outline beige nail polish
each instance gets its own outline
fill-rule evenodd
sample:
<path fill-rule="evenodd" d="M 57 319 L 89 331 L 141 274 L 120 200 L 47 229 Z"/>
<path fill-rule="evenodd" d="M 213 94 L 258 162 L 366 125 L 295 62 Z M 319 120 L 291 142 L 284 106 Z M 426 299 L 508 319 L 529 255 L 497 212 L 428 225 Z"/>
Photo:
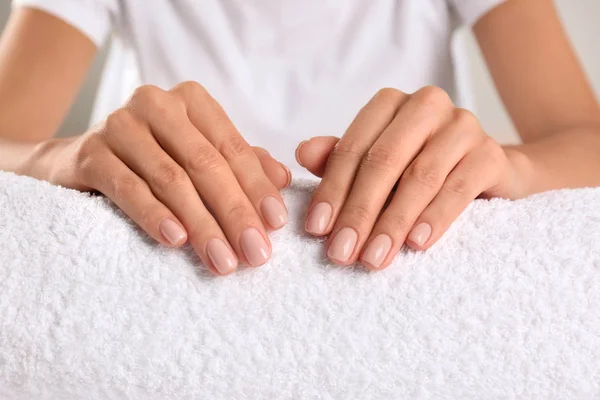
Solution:
<path fill-rule="evenodd" d="M 288 214 L 286 209 L 280 201 L 274 197 L 268 196 L 263 199 L 261 205 L 261 211 L 265 219 L 270 226 L 275 229 L 278 229 L 285 225 L 288 221 Z"/>
<path fill-rule="evenodd" d="M 302 146 L 308 142 L 308 140 L 303 140 L 297 147 L 295 153 L 295 157 L 297 162 L 300 166 L 304 167 L 304 166 L 301 162 L 299 158 L 299 153 Z"/>
<path fill-rule="evenodd" d="M 370 242 L 363 253 L 362 260 L 367 263 L 371 266 L 375 268 L 379 268 L 387 256 L 392 246 L 392 240 L 389 235 L 383 234 L 379 234 Z"/>
<path fill-rule="evenodd" d="M 170 219 L 165 219 L 160 222 L 159 229 L 163 236 L 173 245 L 177 245 L 182 243 L 186 239 L 187 235 L 185 230 L 177 223 Z"/>
<path fill-rule="evenodd" d="M 431 226 L 427 223 L 421 222 L 412 229 L 408 237 L 408 239 L 419 246 L 423 246 L 426 243 L 430 236 L 432 231 Z"/>
<path fill-rule="evenodd" d="M 290 185 L 292 181 L 292 174 L 289 168 L 285 165 L 281 163 L 281 164 L 284 169 L 286 173 L 286 183 L 284 187 L 286 187 Z"/>
<path fill-rule="evenodd" d="M 354 250 L 357 240 L 357 234 L 355 230 L 347 227 L 340 230 L 336 235 L 330 245 L 327 253 L 328 257 L 337 261 L 344 262 L 348 261 Z"/>
<path fill-rule="evenodd" d="M 220 273 L 225 274 L 229 273 L 237 267 L 238 261 L 236 256 L 222 240 L 216 238 L 211 240 L 207 243 L 206 250 L 208 256 L 215 267 Z"/>
<path fill-rule="evenodd" d="M 305 229 L 308 233 L 315 235 L 323 235 L 329 225 L 332 214 L 332 210 L 331 206 L 327 203 L 322 202 L 314 206 L 310 212 L 306 222 Z"/>
<path fill-rule="evenodd" d="M 259 231 L 255 228 L 248 228 L 242 233 L 240 241 L 242 250 L 248 261 L 251 266 L 258 266 L 267 262 L 270 256 L 270 250 L 267 243 Z"/>

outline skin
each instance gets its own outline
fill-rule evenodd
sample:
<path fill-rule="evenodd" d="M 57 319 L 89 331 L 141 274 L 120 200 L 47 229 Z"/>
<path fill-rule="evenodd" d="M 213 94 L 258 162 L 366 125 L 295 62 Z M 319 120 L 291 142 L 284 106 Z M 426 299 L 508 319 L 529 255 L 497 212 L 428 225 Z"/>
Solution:
<path fill-rule="evenodd" d="M 548 0 L 509 0 L 480 19 L 473 29 L 501 97 L 523 141 L 523 145 L 503 147 L 486 135 L 475 116 L 466 110 L 456 108 L 443 90 L 429 86 L 411 94 L 394 89 L 381 89 L 360 112 L 342 137 L 316 137 L 300 144 L 296 153 L 298 162 L 314 174 L 323 178 L 310 204 L 307 219 L 307 231 L 317 236 L 328 235 L 327 254 L 333 262 L 344 266 L 359 261 L 371 270 L 387 267 L 404 243 L 416 250 L 425 250 L 436 242 L 471 201 L 477 197 L 518 199 L 541 191 L 600 185 L 600 111 L 599 106 L 563 31 L 552 2 Z"/>
<path fill-rule="evenodd" d="M 370 269 L 386 268 L 404 243 L 420 251 L 434 244 L 469 203 L 478 196 L 516 199 L 545 190 L 600 185 L 600 108 L 562 29 L 551 0 L 509 0 L 482 17 L 473 28 L 499 92 L 523 141 L 523 145 L 502 147 L 486 135 L 474 115 L 453 105 L 447 94 L 437 87 L 427 87 L 410 94 L 391 88 L 381 89 L 359 113 L 341 139 L 336 137 L 315 137 L 298 145 L 297 162 L 322 179 L 309 208 L 307 227 L 310 234 L 330 236 L 327 243 L 330 259 L 343 266 L 359 260 Z M 186 82 L 166 91 L 150 86 L 139 88 L 125 105 L 83 135 L 65 139 L 51 139 L 70 106 L 97 49 L 83 34 L 57 19 L 39 11 L 24 8 L 14 11 L 0 44 L 0 168 L 78 189 L 99 191 L 109 197 L 151 236 L 164 245 L 179 246 L 188 240 L 213 273 L 230 274 L 239 262 L 259 266 L 271 255 L 267 232 L 286 222 L 284 218 L 269 218 L 263 206 L 266 197 L 282 204 L 278 190 L 289 183 L 289 172 L 263 149 L 253 148 L 242 138 L 219 105 L 198 83 Z M 236 258 L 225 268 L 216 266 L 207 248 L 212 239 L 221 241 Z M 256 229 L 267 246 L 263 253 L 242 238 L 248 228 Z M 160 228 L 168 219 L 185 233 L 171 242 Z M 328 204 L 331 216 L 311 222 L 318 204 Z"/>
<path fill-rule="evenodd" d="M 95 53 L 95 46 L 74 28 L 42 12 L 25 8 L 14 11 L 0 44 L 0 128 L 0 169 L 8 170 L 79 190 L 102 192 L 153 238 L 164 245 L 177 247 L 189 241 L 202 260 L 214 273 L 229 274 L 241 263 L 255 267 L 266 262 L 272 253 L 267 231 L 280 228 L 287 222 L 287 212 L 278 190 L 289 184 L 291 177 L 288 169 L 274 159 L 263 149 L 251 147 L 235 128 L 220 105 L 197 82 L 184 82 L 167 91 L 151 86 L 139 87 L 124 105 L 109 115 L 105 120 L 82 135 L 64 139 L 51 139 L 68 109 Z"/>
<path fill-rule="evenodd" d="M 285 168 L 271 158 L 265 150 L 250 148 L 220 106 L 197 82 L 183 82 L 167 92 L 153 86 L 143 86 L 137 89 L 125 105 L 112 113 L 102 123 L 80 136 L 43 142 L 32 161 L 32 171 L 39 164 L 38 157 L 48 159 L 47 168 L 38 173 L 52 183 L 85 191 L 99 191 L 108 197 L 155 240 L 169 246 L 177 247 L 188 241 L 205 264 L 222 274 L 232 273 L 239 261 L 250 266 L 259 266 L 267 261 L 272 251 L 267 231 L 282 227 L 287 221 L 287 212 L 275 181 L 284 187 L 290 180 Z M 273 201 L 281 210 L 280 218 L 272 219 L 264 207 L 272 207 Z M 287 174 L 284 181 L 276 172 L 271 181 L 266 170 Z"/>

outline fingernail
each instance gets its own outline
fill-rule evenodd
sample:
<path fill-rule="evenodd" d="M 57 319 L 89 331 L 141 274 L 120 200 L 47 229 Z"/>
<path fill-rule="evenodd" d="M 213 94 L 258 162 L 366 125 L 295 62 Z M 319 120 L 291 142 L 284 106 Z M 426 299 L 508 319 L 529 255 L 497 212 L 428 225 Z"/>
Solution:
<path fill-rule="evenodd" d="M 297 162 L 300 166 L 304 167 L 304 166 L 301 162 L 299 158 L 299 152 L 302 146 L 308 142 L 308 140 L 301 141 L 297 148 L 295 152 L 295 157 Z"/>
<path fill-rule="evenodd" d="M 392 243 L 391 237 L 385 234 L 380 234 L 373 239 L 369 244 L 363 253 L 362 260 L 375 268 L 379 268 L 391 249 Z"/>
<path fill-rule="evenodd" d="M 331 218 L 332 212 L 332 208 L 328 203 L 322 202 L 313 207 L 306 221 L 305 230 L 310 233 L 316 235 L 320 235 L 324 234 L 326 229 L 329 224 Z"/>
<path fill-rule="evenodd" d="M 423 222 L 421 222 L 412 229 L 408 237 L 409 240 L 420 246 L 423 246 L 425 242 L 429 239 L 432 230 L 430 224 Z"/>
<path fill-rule="evenodd" d="M 327 253 L 328 257 L 338 261 L 344 262 L 348 261 L 353 251 L 357 241 L 357 235 L 354 229 L 346 227 L 340 230 L 332 241 Z"/>
<path fill-rule="evenodd" d="M 270 226 L 276 229 L 280 228 L 288 222 L 288 214 L 286 209 L 280 201 L 274 197 L 270 196 L 264 198 L 261 204 L 261 210 L 263 215 Z"/>
<path fill-rule="evenodd" d="M 210 240 L 207 245 L 206 249 L 208 256 L 218 271 L 223 274 L 227 274 L 233 270 L 237 267 L 237 259 L 233 252 L 229 248 L 222 240 L 214 238 Z"/>
<path fill-rule="evenodd" d="M 292 175 L 290 170 L 288 167 L 281 163 L 281 165 L 284 169 L 286 173 L 287 177 L 287 181 L 286 182 L 285 187 L 289 186 L 292 180 Z"/>
<path fill-rule="evenodd" d="M 187 235 L 185 230 L 177 223 L 170 219 L 163 219 L 159 225 L 159 229 L 163 236 L 173 245 L 179 244 L 186 239 Z"/>
<path fill-rule="evenodd" d="M 270 251 L 268 245 L 259 231 L 255 228 L 248 228 L 241 234 L 241 248 L 251 266 L 258 266 L 263 264 L 268 260 Z"/>

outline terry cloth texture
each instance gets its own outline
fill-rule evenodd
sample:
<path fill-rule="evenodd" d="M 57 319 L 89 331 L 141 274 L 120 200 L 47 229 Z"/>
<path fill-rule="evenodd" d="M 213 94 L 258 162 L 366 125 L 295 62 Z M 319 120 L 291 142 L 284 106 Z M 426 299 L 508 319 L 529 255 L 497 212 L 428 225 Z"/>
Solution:
<path fill-rule="evenodd" d="M 426 252 L 403 251 L 387 270 L 370 274 L 359 267 L 339 268 L 324 259 L 323 243 L 302 233 L 302 220 L 313 184 L 298 182 L 284 193 L 292 221 L 282 230 L 271 234 L 274 256 L 264 267 L 242 269 L 226 277 L 214 277 L 201 267 L 196 256 L 188 250 L 167 249 L 153 243 L 105 199 L 7 173 L 0 173 L 0 398 L 5 399 L 548 399 L 591 399 L 600 397 L 600 189 L 565 190 L 541 194 L 519 201 L 475 200 L 434 247 Z"/>

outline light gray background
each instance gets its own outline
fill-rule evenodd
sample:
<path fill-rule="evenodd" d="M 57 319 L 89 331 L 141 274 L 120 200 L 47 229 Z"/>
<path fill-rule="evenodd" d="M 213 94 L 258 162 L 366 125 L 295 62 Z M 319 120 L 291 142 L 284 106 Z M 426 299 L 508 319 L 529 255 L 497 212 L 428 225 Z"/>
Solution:
<path fill-rule="evenodd" d="M 466 50 L 466 64 L 470 71 L 471 86 L 474 90 L 475 111 L 487 132 L 502 142 L 516 142 L 517 137 L 494 88 L 478 48 L 470 32 L 465 29 L 457 34 L 458 46 Z M 600 17 L 600 0 L 555 0 L 569 36 L 581 60 L 598 97 L 600 98 L 600 25 L 598 21 Z M 78 98 L 69 115 L 60 130 L 61 135 L 80 133 L 86 129 L 99 77 L 102 67 L 103 51 L 98 57 Z M 0 27 L 3 27 L 10 11 L 10 1 L 0 0 Z"/>

